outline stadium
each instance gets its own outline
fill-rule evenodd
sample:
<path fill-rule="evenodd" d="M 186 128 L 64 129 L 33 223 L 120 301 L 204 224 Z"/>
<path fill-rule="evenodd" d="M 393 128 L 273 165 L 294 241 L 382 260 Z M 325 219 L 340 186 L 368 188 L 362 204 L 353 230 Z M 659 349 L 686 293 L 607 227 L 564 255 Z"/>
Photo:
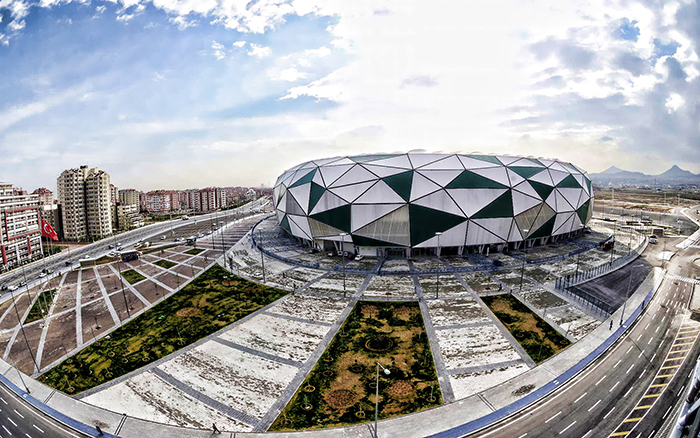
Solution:
<path fill-rule="evenodd" d="M 342 157 L 314 160 L 300 164 L 286 171 L 277 179 L 273 194 L 278 224 L 291 235 L 305 241 L 318 250 L 341 250 L 364 256 L 409 256 L 422 253 L 453 253 L 501 251 L 541 245 L 581 233 L 591 217 L 593 197 L 590 180 L 585 172 L 574 165 L 556 160 L 526 157 L 482 155 L 407 153 L 401 154 Z"/>

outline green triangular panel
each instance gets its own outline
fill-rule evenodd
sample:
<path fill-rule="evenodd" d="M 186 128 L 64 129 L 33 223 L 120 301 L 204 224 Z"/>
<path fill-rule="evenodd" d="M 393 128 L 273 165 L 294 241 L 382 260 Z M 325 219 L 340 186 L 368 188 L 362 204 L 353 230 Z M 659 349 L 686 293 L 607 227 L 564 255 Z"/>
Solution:
<path fill-rule="evenodd" d="M 585 180 L 588 187 L 588 193 L 590 194 L 592 193 L 591 180 L 586 176 L 585 175 Z"/>
<path fill-rule="evenodd" d="M 588 216 L 588 212 L 590 207 L 590 200 L 587 200 L 577 211 L 578 216 L 582 223 L 585 225 Z"/>
<path fill-rule="evenodd" d="M 547 198 L 551 193 L 554 189 L 554 187 L 541 183 L 534 181 L 528 181 L 530 184 L 535 190 L 541 198 L 542 200 L 546 200 Z"/>
<path fill-rule="evenodd" d="M 388 185 L 400 196 L 407 202 L 409 202 L 412 185 L 413 175 L 413 171 L 408 171 L 382 178 L 384 182 Z"/>
<path fill-rule="evenodd" d="M 513 217 L 513 204 L 511 191 L 509 190 L 489 204 L 474 215 L 473 214 L 472 219 L 493 218 Z"/>
<path fill-rule="evenodd" d="M 470 158 L 471 158 L 491 163 L 501 165 L 503 164 L 494 156 L 476 155 L 466 155 Z"/>
<path fill-rule="evenodd" d="M 354 235 L 352 237 L 353 244 L 356 246 L 373 247 L 394 247 L 398 245 L 391 243 L 366 237 Z"/>
<path fill-rule="evenodd" d="M 532 234 L 528 236 L 528 239 L 547 237 L 551 236 L 554 226 L 556 219 L 556 214 L 546 222 L 537 230 Z"/>
<path fill-rule="evenodd" d="M 351 230 L 351 204 L 341 206 L 333 209 L 327 210 L 317 214 L 311 215 L 310 217 L 322 223 L 349 233 Z"/>
<path fill-rule="evenodd" d="M 492 188 L 499 189 L 508 188 L 507 186 L 470 171 L 465 170 L 445 187 L 448 189 L 458 189 L 481 188 Z"/>
<path fill-rule="evenodd" d="M 307 211 L 311 212 L 318 202 L 325 191 L 325 188 L 317 184 L 312 182 L 311 185 L 309 201 L 309 206 Z"/>
<path fill-rule="evenodd" d="M 508 168 L 524 178 L 529 178 L 542 171 L 543 168 L 523 166 L 513 166 Z"/>
<path fill-rule="evenodd" d="M 382 155 L 367 155 L 348 157 L 351 160 L 357 163 L 369 162 L 374 161 L 391 158 L 398 156 L 397 154 L 386 154 Z"/>
<path fill-rule="evenodd" d="M 411 245 L 416 245 L 435 236 L 435 232 L 443 232 L 467 220 L 467 218 L 417 205 L 409 204 Z"/>
<path fill-rule="evenodd" d="M 555 186 L 558 188 L 582 188 L 580 184 L 578 182 L 574 177 L 573 175 L 569 175 L 561 181 Z"/>
<path fill-rule="evenodd" d="M 291 188 L 299 186 L 303 184 L 311 182 L 316 172 L 317 168 L 315 168 L 298 180 L 293 184 L 289 187 Z"/>
<path fill-rule="evenodd" d="M 541 166 L 546 167 L 544 164 L 537 159 L 533 158 L 527 158 L 531 161 L 541 165 Z"/>
<path fill-rule="evenodd" d="M 287 215 L 284 215 L 284 216 L 281 222 L 280 221 L 280 226 L 286 231 L 291 234 L 291 231 L 288 218 Z"/>

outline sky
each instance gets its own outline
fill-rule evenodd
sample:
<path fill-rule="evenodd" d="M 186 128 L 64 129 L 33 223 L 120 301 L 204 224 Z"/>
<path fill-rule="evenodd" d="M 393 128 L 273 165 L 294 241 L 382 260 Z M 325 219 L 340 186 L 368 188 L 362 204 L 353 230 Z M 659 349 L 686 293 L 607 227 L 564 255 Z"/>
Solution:
<path fill-rule="evenodd" d="M 700 40 L 700 6 L 696 1 L 426 0 L 112 0 L 0 0 L 0 179 L 31 190 L 41 186 L 53 189 L 62 170 L 86 164 L 107 171 L 117 187 L 142 189 L 272 185 L 284 170 L 309 159 L 358 154 L 417 151 L 509 154 L 562 159 L 595 174 L 610 166 L 657 175 L 674 165 L 700 174 L 700 67 L 697 53 Z"/>

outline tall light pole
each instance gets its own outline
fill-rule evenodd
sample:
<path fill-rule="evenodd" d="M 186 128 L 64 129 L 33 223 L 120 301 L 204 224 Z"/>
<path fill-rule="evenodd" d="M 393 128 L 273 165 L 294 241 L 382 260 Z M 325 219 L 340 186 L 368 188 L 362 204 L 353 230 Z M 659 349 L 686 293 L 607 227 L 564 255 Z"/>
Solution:
<path fill-rule="evenodd" d="M 343 275 L 343 295 L 345 299 L 346 297 L 346 275 L 345 258 L 344 253 L 345 255 L 344 246 L 344 241 L 345 235 L 346 237 L 348 233 L 340 233 L 341 241 L 341 253 L 342 257 Z"/>
<path fill-rule="evenodd" d="M 263 275 L 263 283 L 266 283 L 265 269 L 264 260 L 264 256 L 262 242 L 262 229 L 260 229 L 259 236 L 260 236 L 259 247 L 261 254 L 262 267 Z"/>
<path fill-rule="evenodd" d="M 523 282 L 524 272 L 525 259 L 523 258 L 521 269 L 521 273 L 520 282 L 519 291 L 522 291 L 522 286 Z M 523 233 L 526 233 L 530 230 L 528 229 L 523 229 Z M 525 243 L 525 247 L 527 246 Z M 577 268 L 578 270 L 578 265 Z"/>
<path fill-rule="evenodd" d="M 437 250 L 436 254 L 439 262 L 440 252 L 440 237 L 442 234 L 442 232 L 436 232 L 435 234 L 437 237 Z M 435 298 L 438 299 L 439 295 L 439 269 L 436 273 L 436 294 Z"/>
<path fill-rule="evenodd" d="M 379 373 L 380 367 L 384 371 L 385 375 L 390 375 L 390 370 L 382 365 L 377 361 L 376 374 L 376 383 L 375 406 L 375 421 L 374 434 L 374 438 L 378 438 L 378 431 L 377 427 L 378 419 L 378 404 L 379 382 Z"/>

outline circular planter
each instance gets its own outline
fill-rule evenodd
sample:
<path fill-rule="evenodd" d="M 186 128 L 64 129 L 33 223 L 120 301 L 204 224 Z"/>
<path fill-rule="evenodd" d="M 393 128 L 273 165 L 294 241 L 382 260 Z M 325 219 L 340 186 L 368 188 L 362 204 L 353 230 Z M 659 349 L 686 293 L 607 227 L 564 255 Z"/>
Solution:
<path fill-rule="evenodd" d="M 365 348 L 371 351 L 376 352 L 380 352 L 387 351 L 394 346 L 394 341 L 387 336 L 383 335 L 379 335 L 369 339 L 365 343 Z"/>
<path fill-rule="evenodd" d="M 428 402 L 433 403 L 437 400 L 436 397 L 432 396 L 433 397 L 428 397 L 427 400 Z"/>
<path fill-rule="evenodd" d="M 359 364 L 354 364 L 349 367 L 349 371 L 356 374 L 361 374 L 364 370 L 364 366 L 363 366 Z"/>
<path fill-rule="evenodd" d="M 310 404 L 302 404 L 301 408 L 306 411 L 309 411 L 314 407 Z"/>
<path fill-rule="evenodd" d="M 323 362 L 327 363 L 331 363 L 334 359 L 333 357 L 329 356 L 323 358 Z"/>
<path fill-rule="evenodd" d="M 306 392 L 310 393 L 315 391 L 317 389 L 312 385 L 308 385 L 303 388 L 304 392 Z"/>
<path fill-rule="evenodd" d="M 334 374 L 334 372 L 330 370 L 327 370 L 322 372 L 322 375 L 326 377 L 332 377 Z"/>
<path fill-rule="evenodd" d="M 68 387 L 67 389 L 66 387 L 66 392 L 71 393 L 73 393 L 75 390 L 76 389 L 72 387 Z"/>
<path fill-rule="evenodd" d="M 109 357 L 114 357 L 115 355 L 116 354 L 112 351 L 111 350 L 108 354 Z"/>
<path fill-rule="evenodd" d="M 356 417 L 361 419 L 365 418 L 366 415 L 364 411 L 359 411 L 355 413 L 355 415 Z"/>

